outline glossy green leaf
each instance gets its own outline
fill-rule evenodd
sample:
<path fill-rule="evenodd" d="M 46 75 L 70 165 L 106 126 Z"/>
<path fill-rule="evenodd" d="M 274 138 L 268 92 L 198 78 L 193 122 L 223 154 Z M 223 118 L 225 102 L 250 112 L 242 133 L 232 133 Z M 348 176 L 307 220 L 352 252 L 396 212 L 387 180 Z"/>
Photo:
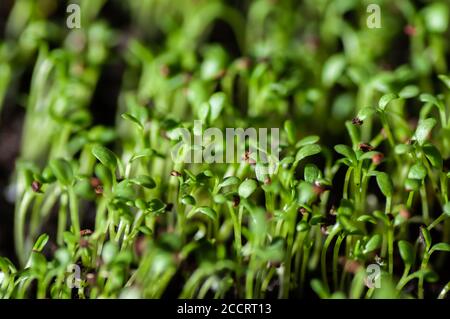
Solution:
<path fill-rule="evenodd" d="M 148 202 L 148 210 L 151 212 L 156 213 L 160 212 L 166 208 L 166 204 L 161 201 L 160 199 L 153 199 Z"/>
<path fill-rule="evenodd" d="M 210 219 L 215 220 L 217 219 L 217 215 L 216 211 L 211 208 L 206 206 L 202 206 L 195 210 L 192 214 L 188 215 L 188 218 L 192 217 L 195 214 L 199 213 L 205 215 L 210 218 Z"/>
<path fill-rule="evenodd" d="M 353 149 L 347 145 L 339 144 L 334 147 L 335 151 L 350 160 L 351 163 L 356 163 L 356 155 Z"/>
<path fill-rule="evenodd" d="M 326 287 L 320 280 L 316 279 L 312 279 L 311 282 L 311 287 L 316 294 L 321 298 L 324 299 L 326 299 L 330 296 Z"/>
<path fill-rule="evenodd" d="M 139 198 L 135 201 L 134 205 L 141 210 L 147 210 L 148 204 L 147 206 L 147 202 L 140 198 Z"/>
<path fill-rule="evenodd" d="M 227 102 L 227 97 L 225 93 L 221 92 L 216 92 L 211 96 L 209 100 L 210 110 L 210 119 L 211 121 L 215 121 L 220 115 Z"/>
<path fill-rule="evenodd" d="M 392 101 L 398 98 L 398 96 L 397 95 L 393 93 L 388 93 L 390 94 L 383 95 L 380 99 L 378 105 L 380 109 L 385 110 L 388 104 Z"/>
<path fill-rule="evenodd" d="M 399 93 L 399 97 L 405 99 L 412 98 L 418 95 L 419 93 L 420 92 L 418 87 L 414 85 L 409 85 L 402 88 L 402 89 Z"/>
<path fill-rule="evenodd" d="M 288 141 L 290 144 L 294 144 L 296 139 L 296 129 L 294 124 L 291 120 L 287 120 L 284 124 L 284 129 L 286 133 L 288 140 Z"/>
<path fill-rule="evenodd" d="M 240 184 L 238 191 L 240 197 L 243 198 L 248 198 L 256 189 L 258 185 L 256 181 L 252 179 L 247 179 Z"/>
<path fill-rule="evenodd" d="M 307 222 L 303 220 L 304 221 L 300 221 L 297 226 L 296 229 L 299 232 L 303 232 L 309 230 L 311 227 Z"/>
<path fill-rule="evenodd" d="M 358 112 L 357 117 L 357 118 L 363 121 L 364 121 L 369 118 L 374 114 L 376 113 L 376 109 L 372 107 L 364 107 Z"/>
<path fill-rule="evenodd" d="M 375 234 L 377 235 L 372 236 L 366 244 L 364 248 L 364 254 L 366 254 L 373 251 L 377 249 L 381 246 L 382 240 L 382 236 L 379 234 Z"/>
<path fill-rule="evenodd" d="M 430 253 L 434 252 L 435 251 L 439 251 L 450 252 L 450 244 L 441 242 L 443 243 L 438 243 L 432 246 Z"/>
<path fill-rule="evenodd" d="M 47 234 L 43 234 L 41 235 L 40 235 L 33 246 L 33 251 L 38 252 L 42 252 L 42 251 L 44 248 L 49 239 L 49 237 Z"/>
<path fill-rule="evenodd" d="M 107 167 L 100 163 L 98 163 L 95 167 L 95 175 L 100 179 L 102 184 L 106 187 L 110 187 L 112 184 L 112 179 L 113 177 L 110 170 Z"/>
<path fill-rule="evenodd" d="M 299 150 L 296 155 L 295 160 L 297 162 L 301 161 L 302 160 L 307 157 L 315 155 L 321 152 L 321 148 L 319 145 L 315 144 L 308 144 L 310 145 L 306 145 L 299 149 Z"/>
<path fill-rule="evenodd" d="M 316 135 L 310 135 L 303 138 L 299 141 L 297 142 L 295 146 L 297 149 L 307 145 L 313 144 L 317 143 L 320 139 L 320 137 Z"/>
<path fill-rule="evenodd" d="M 400 255 L 406 266 L 407 265 L 413 265 L 414 261 L 414 247 L 408 242 L 404 240 L 400 240 L 398 244 Z"/>
<path fill-rule="evenodd" d="M 428 93 L 424 93 L 419 96 L 420 101 L 427 103 L 430 103 L 437 106 L 439 105 L 439 100 L 438 102 L 437 98 L 432 95 Z"/>
<path fill-rule="evenodd" d="M 313 183 L 319 178 L 321 177 L 321 172 L 318 167 L 314 164 L 309 163 L 309 164 L 306 165 L 304 169 L 304 179 L 306 182 Z"/>
<path fill-rule="evenodd" d="M 404 144 L 398 144 L 400 145 L 396 145 L 394 150 L 396 154 L 405 154 L 409 153 L 413 151 L 413 147 L 412 145 Z"/>
<path fill-rule="evenodd" d="M 95 145 L 92 149 L 92 153 L 101 163 L 107 167 L 112 170 L 115 170 L 117 166 L 117 159 L 115 154 L 107 148 L 101 145 Z"/>
<path fill-rule="evenodd" d="M 57 179 L 61 184 L 67 186 L 72 183 L 73 177 L 73 171 L 71 166 L 69 162 L 63 159 L 54 159 L 49 162 L 49 165 Z"/>
<path fill-rule="evenodd" d="M 135 177 L 137 178 L 130 179 L 130 182 L 135 183 L 133 184 L 139 185 L 146 188 L 151 189 L 156 187 L 156 183 L 152 177 L 145 175 L 141 175 L 139 176 Z"/>
<path fill-rule="evenodd" d="M 441 74 L 437 76 L 439 77 L 438 78 L 446 85 L 449 90 L 450 88 L 450 77 L 446 75 L 442 74 Z"/>
<path fill-rule="evenodd" d="M 312 202 L 317 196 L 315 192 L 312 184 L 304 181 L 303 182 L 302 180 L 298 186 L 298 203 L 301 204 L 308 204 Z"/>
<path fill-rule="evenodd" d="M 443 213 L 444 213 L 448 216 L 450 216 L 450 202 L 447 202 L 443 207 Z"/>
<path fill-rule="evenodd" d="M 102 254 L 102 259 L 106 264 L 110 264 L 118 254 L 119 250 L 116 244 L 110 241 L 108 243 L 107 241 L 103 247 Z"/>
<path fill-rule="evenodd" d="M 422 180 L 426 177 L 427 173 L 426 167 L 422 164 L 421 163 L 417 163 L 412 166 L 409 171 L 408 176 L 409 179 L 413 179 Z"/>
<path fill-rule="evenodd" d="M 114 191 L 115 196 L 122 199 L 126 200 L 130 200 L 134 201 L 136 199 L 137 195 L 135 189 L 133 189 L 132 184 L 129 180 L 123 180 L 116 185 Z"/>
<path fill-rule="evenodd" d="M 447 3 L 441 2 L 435 1 L 437 2 L 432 2 L 422 11 L 425 22 L 426 27 L 430 32 L 441 33 L 448 31 L 450 10 Z"/>
<path fill-rule="evenodd" d="M 142 150 L 141 150 L 133 155 L 130 160 L 130 162 L 132 162 L 140 158 L 149 157 L 150 157 L 156 153 L 152 150 L 153 149 L 147 148 Z"/>
<path fill-rule="evenodd" d="M 436 124 L 436 120 L 433 118 L 427 118 L 429 119 L 421 120 L 419 123 L 414 136 L 417 141 L 420 145 L 423 145 L 428 138 L 433 128 Z"/>
<path fill-rule="evenodd" d="M 136 125 L 139 129 L 143 130 L 144 128 L 142 124 L 136 117 L 129 113 L 125 113 L 121 115 L 122 118 L 131 122 Z"/>
<path fill-rule="evenodd" d="M 196 201 L 194 197 L 190 195 L 184 195 L 181 200 L 184 205 L 189 205 L 194 206 L 196 203 Z"/>
<path fill-rule="evenodd" d="M 428 159 L 432 166 L 437 168 L 438 169 L 442 169 L 443 165 L 443 160 L 442 156 L 440 152 L 435 146 L 431 144 L 428 144 L 423 146 L 423 150 L 427 159 Z"/>
<path fill-rule="evenodd" d="M 382 172 L 381 172 L 376 175 L 376 177 L 377 183 L 382 193 L 387 197 L 392 197 L 393 193 L 393 187 L 392 182 L 390 178 L 386 173 Z"/>
<path fill-rule="evenodd" d="M 405 189 L 408 191 L 418 191 L 420 187 L 420 180 L 414 179 L 406 179 L 405 182 Z"/>
<path fill-rule="evenodd" d="M 351 121 L 346 121 L 345 124 L 347 131 L 351 139 L 353 145 L 357 145 L 360 141 L 361 140 L 360 135 L 360 130 L 354 125 L 353 125 Z"/>
<path fill-rule="evenodd" d="M 340 54 L 337 54 L 330 57 L 325 63 L 323 67 L 322 74 L 322 82 L 325 86 L 330 87 L 339 79 L 343 72 L 346 64 L 346 60 L 344 56 Z"/>
<path fill-rule="evenodd" d="M 369 215 L 362 215 L 356 219 L 358 220 L 356 221 L 363 222 L 370 222 L 368 223 L 376 224 L 377 222 L 375 218 Z"/>
<path fill-rule="evenodd" d="M 232 176 L 228 176 L 230 177 L 226 177 L 223 182 L 222 182 L 217 186 L 220 188 L 236 185 L 240 183 L 240 179 L 238 177 Z"/>

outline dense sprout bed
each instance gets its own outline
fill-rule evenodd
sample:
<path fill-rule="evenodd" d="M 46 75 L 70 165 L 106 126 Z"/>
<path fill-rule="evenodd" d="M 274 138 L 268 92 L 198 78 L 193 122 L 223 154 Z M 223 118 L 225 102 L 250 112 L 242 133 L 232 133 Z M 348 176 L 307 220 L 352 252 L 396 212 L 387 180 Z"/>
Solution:
<path fill-rule="evenodd" d="M 80 6 L 80 28 L 76 28 L 76 6 L 66 12 L 69 2 L 52 0 L 1 1 L 0 11 L 0 247 L 0 298 L 170 298 L 445 298 L 450 285 L 449 266 L 450 207 L 448 192 L 450 144 L 449 5 L 448 1 L 269 0 L 241 1 L 189 0 L 143 1 L 95 0 L 72 1 Z M 238 161 L 227 163 L 189 163 L 177 161 L 186 147 L 173 156 L 172 151 L 180 141 L 180 128 L 196 136 L 195 120 L 201 120 L 204 128 L 279 128 L 279 160 L 273 159 L 267 165 L 248 150 Z"/>

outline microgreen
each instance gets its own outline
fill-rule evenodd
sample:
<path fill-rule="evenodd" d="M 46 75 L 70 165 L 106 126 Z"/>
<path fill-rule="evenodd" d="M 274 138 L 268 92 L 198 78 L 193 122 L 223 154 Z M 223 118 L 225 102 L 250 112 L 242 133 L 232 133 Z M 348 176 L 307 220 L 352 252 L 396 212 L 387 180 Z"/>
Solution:
<path fill-rule="evenodd" d="M 449 7 L 444 1 L 422 3 L 406 0 L 400 4 L 381 1 L 384 25 L 377 30 L 365 25 L 366 9 L 357 1 L 331 1 L 324 7 L 316 1 L 194 1 L 118 1 L 88 0 L 82 0 L 82 28 L 70 30 L 47 6 L 31 1 L 13 2 L 0 43 L 0 191 L 15 208 L 0 206 L 0 211 L 14 216 L 14 225 L 0 215 L 0 233 L 13 226 L 13 237 L 0 244 L 0 298 L 160 298 L 167 295 L 183 298 L 304 298 L 314 294 L 321 298 L 445 298 L 450 288 L 446 267 L 450 253 L 450 205 L 448 192 L 450 147 L 450 77 L 448 69 Z M 278 129 L 274 155 L 250 137 L 237 140 L 237 149 L 246 149 L 241 158 L 217 162 L 201 160 L 198 153 L 222 154 L 228 145 L 202 129 L 224 132 L 229 128 Z M 109 20 L 126 14 L 126 27 Z M 186 139 L 201 140 L 201 144 L 184 143 Z M 380 285 L 372 285 L 374 270 Z M 57 1 L 60 10 L 66 2 Z"/>

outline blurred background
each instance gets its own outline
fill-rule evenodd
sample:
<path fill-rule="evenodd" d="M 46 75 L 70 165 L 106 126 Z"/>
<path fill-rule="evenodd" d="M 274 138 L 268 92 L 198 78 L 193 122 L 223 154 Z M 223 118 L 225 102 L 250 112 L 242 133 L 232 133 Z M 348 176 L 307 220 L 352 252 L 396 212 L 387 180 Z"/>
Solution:
<path fill-rule="evenodd" d="M 17 158 L 43 163 L 47 157 L 46 140 L 55 128 L 38 117 L 40 109 L 35 110 L 35 118 L 27 120 L 26 109 L 39 93 L 39 78 L 32 79 L 41 52 L 59 49 L 73 55 L 72 71 L 75 75 L 83 73 L 72 87 L 64 87 L 59 94 L 66 95 L 89 112 L 92 125 L 115 126 L 120 107 L 121 91 L 137 87 L 140 100 L 166 112 L 171 101 L 163 99 L 168 90 L 153 91 L 154 82 L 137 83 L 141 68 L 138 61 L 156 61 L 158 76 L 168 76 L 176 82 L 186 77 L 200 65 L 205 78 L 231 66 L 251 67 L 252 72 L 265 72 L 261 65 L 270 65 L 270 72 L 264 76 L 278 84 L 266 88 L 263 82 L 256 84 L 241 83 L 234 87 L 233 103 L 238 112 L 280 126 L 288 118 L 293 119 L 302 134 L 314 133 L 322 136 L 321 143 L 329 146 L 348 140 L 344 123 L 354 117 L 360 107 L 374 104 L 382 94 L 410 85 L 421 91 L 438 92 L 443 86 L 436 78 L 437 74 L 448 74 L 449 50 L 449 25 L 450 1 L 372 0 L 254 0 L 143 0 L 137 1 L 107 0 L 65 1 L 58 0 L 1 0 L 0 5 L 0 254 L 16 261 L 13 244 L 14 191 L 11 186 Z M 70 29 L 66 26 L 67 6 L 70 2 L 81 5 L 81 29 Z M 367 6 L 374 3 L 381 7 L 381 29 L 372 29 L 367 26 Z M 413 100 L 405 112 L 414 122 L 420 105 Z M 195 117 L 195 110 L 187 109 L 179 117 Z M 253 89 L 248 85 L 259 85 L 260 95 L 251 96 Z M 84 76 L 86 64 L 92 72 Z M 47 227 L 54 227 L 54 221 L 50 220 Z M 249 80 L 241 75 L 244 82 Z"/>

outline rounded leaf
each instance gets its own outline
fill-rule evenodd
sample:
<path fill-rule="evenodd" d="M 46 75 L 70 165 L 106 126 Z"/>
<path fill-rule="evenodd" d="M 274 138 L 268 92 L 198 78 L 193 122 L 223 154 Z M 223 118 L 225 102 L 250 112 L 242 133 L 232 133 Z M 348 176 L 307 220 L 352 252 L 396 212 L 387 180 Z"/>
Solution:
<path fill-rule="evenodd" d="M 129 161 L 131 162 L 137 159 L 145 157 L 150 157 L 155 153 L 152 149 L 148 148 L 146 149 L 144 149 L 134 154 Z"/>
<path fill-rule="evenodd" d="M 420 181 L 416 179 L 406 179 L 405 182 L 405 189 L 408 191 L 418 191 L 420 187 Z"/>
<path fill-rule="evenodd" d="M 433 118 L 427 118 L 429 119 L 421 120 L 419 123 L 414 136 L 417 141 L 420 145 L 423 145 L 427 139 L 433 128 L 436 124 L 436 120 Z"/>
<path fill-rule="evenodd" d="M 303 146 L 317 143 L 320 139 L 320 137 L 316 135 L 311 135 L 303 138 L 299 141 L 296 143 L 295 147 L 298 148 L 302 147 Z"/>
<path fill-rule="evenodd" d="M 447 202 L 443 207 L 443 213 L 447 215 L 448 216 L 450 216 L 450 202 Z"/>
<path fill-rule="evenodd" d="M 431 32 L 440 33 L 444 33 L 448 29 L 449 23 L 449 17 L 450 13 L 449 10 L 448 3 L 435 1 L 437 2 L 433 2 L 424 9 L 423 10 L 423 15 L 426 27 Z"/>
<path fill-rule="evenodd" d="M 221 188 L 234 185 L 239 184 L 240 180 L 238 177 L 232 176 L 228 176 L 230 177 L 226 177 L 218 186 L 220 188 Z"/>
<path fill-rule="evenodd" d="M 356 161 L 356 155 L 353 149 L 347 145 L 339 144 L 334 147 L 335 151 L 340 154 L 344 156 L 345 158 L 349 159 L 351 163 L 355 163 Z"/>
<path fill-rule="evenodd" d="M 288 141 L 290 144 L 294 144 L 296 137 L 296 130 L 293 121 L 290 120 L 286 120 L 284 124 L 284 129 L 287 135 Z"/>
<path fill-rule="evenodd" d="M 119 250 L 116 244 L 110 241 L 109 240 L 103 247 L 102 254 L 102 258 L 106 265 L 112 262 L 117 254 Z"/>
<path fill-rule="evenodd" d="M 216 92 L 211 96 L 209 100 L 210 110 L 210 120 L 213 121 L 219 117 L 222 110 L 226 104 L 227 98 L 226 94 L 222 92 Z"/>
<path fill-rule="evenodd" d="M 252 179 L 246 179 L 239 187 L 238 192 L 240 197 L 243 198 L 248 198 L 256 189 L 258 185 L 256 181 Z"/>
<path fill-rule="evenodd" d="M 130 183 L 131 182 L 135 184 L 146 188 L 151 189 L 156 187 L 156 183 L 153 178 L 150 177 L 146 175 L 142 175 L 138 176 L 136 178 L 130 179 Z"/>
<path fill-rule="evenodd" d="M 379 248 L 382 242 L 382 236 L 379 234 L 377 234 L 375 235 L 369 239 L 364 248 L 364 254 L 366 254 L 375 250 Z"/>
<path fill-rule="evenodd" d="M 438 243 L 433 246 L 431 250 L 431 252 L 437 251 L 441 251 L 450 252 L 450 244 L 441 242 L 443 243 Z"/>
<path fill-rule="evenodd" d="M 430 144 L 423 146 L 423 150 L 427 159 L 428 159 L 432 166 L 437 168 L 442 170 L 443 162 L 442 156 L 440 152 L 434 145 Z"/>
<path fill-rule="evenodd" d="M 63 185 L 68 185 L 72 182 L 73 178 L 73 171 L 71 166 L 69 162 L 63 159 L 54 159 L 49 162 L 49 165 L 58 181 Z"/>
<path fill-rule="evenodd" d="M 313 183 L 319 178 L 321 177 L 321 172 L 318 167 L 314 164 L 309 163 L 309 164 L 306 165 L 304 169 L 304 179 L 306 182 Z"/>
<path fill-rule="evenodd" d="M 323 67 L 322 74 L 322 81 L 325 86 L 330 87 L 337 81 L 342 74 L 345 68 L 346 62 L 345 56 L 341 54 L 337 54 L 330 57 L 325 63 Z"/>
<path fill-rule="evenodd" d="M 184 195 L 182 198 L 181 202 L 185 205 L 189 205 L 194 206 L 196 203 L 196 201 L 194 197 L 190 195 Z"/>
<path fill-rule="evenodd" d="M 441 74 L 437 76 L 439 77 L 438 78 L 446 85 L 449 90 L 450 88 L 450 77 L 446 75 L 442 74 Z"/>
<path fill-rule="evenodd" d="M 216 221 L 217 215 L 216 211 L 211 208 L 206 206 L 202 206 L 197 209 L 191 214 L 187 217 L 189 218 L 198 213 L 205 215 L 211 219 Z"/>
<path fill-rule="evenodd" d="M 33 246 L 33 251 L 37 252 L 41 252 L 44 248 L 49 239 L 49 237 L 47 234 L 44 234 L 40 235 Z"/>
<path fill-rule="evenodd" d="M 376 175 L 376 177 L 377 183 L 381 191 L 384 195 L 386 197 L 391 197 L 393 193 L 393 188 L 390 176 L 383 172 L 381 172 Z"/>
<path fill-rule="evenodd" d="M 417 86 L 413 85 L 409 85 L 402 88 L 402 89 L 399 93 L 399 97 L 402 98 L 406 99 L 415 97 L 416 96 L 419 94 L 419 89 Z"/>
<path fill-rule="evenodd" d="M 411 179 L 422 180 L 426 177 L 427 173 L 427 171 L 424 165 L 420 163 L 417 163 L 411 167 L 408 174 L 408 178 Z"/>
<path fill-rule="evenodd" d="M 148 202 L 147 209 L 151 212 L 155 213 L 160 212 L 164 209 L 166 208 L 166 204 L 161 201 L 160 199 L 153 199 Z"/>
<path fill-rule="evenodd" d="M 400 253 L 402 259 L 406 265 L 412 265 L 414 262 L 414 247 L 408 242 L 404 240 L 400 240 L 402 241 L 399 241 L 398 246 Z"/>
<path fill-rule="evenodd" d="M 400 144 L 395 146 L 394 150 L 396 154 L 405 154 L 409 153 L 413 151 L 413 146 L 408 144 Z"/>
<path fill-rule="evenodd" d="M 115 170 L 117 166 L 117 160 L 116 156 L 112 151 L 105 147 L 101 145 L 95 145 L 92 149 L 92 154 L 104 165 L 112 170 Z"/>
<path fill-rule="evenodd" d="M 397 95 L 393 93 L 388 93 L 390 94 L 383 95 L 380 99 L 378 104 L 380 109 L 385 110 L 388 104 L 393 100 L 398 98 L 398 96 Z"/>
<path fill-rule="evenodd" d="M 319 145 L 315 144 L 308 144 L 310 145 L 306 145 L 299 150 L 296 155 L 295 160 L 296 161 L 298 162 L 307 157 L 312 156 L 321 152 L 321 148 Z"/>
<path fill-rule="evenodd" d="M 359 120 L 363 121 L 369 118 L 374 114 L 376 113 L 376 109 L 375 109 L 372 107 L 364 107 L 358 112 L 357 117 Z"/>

